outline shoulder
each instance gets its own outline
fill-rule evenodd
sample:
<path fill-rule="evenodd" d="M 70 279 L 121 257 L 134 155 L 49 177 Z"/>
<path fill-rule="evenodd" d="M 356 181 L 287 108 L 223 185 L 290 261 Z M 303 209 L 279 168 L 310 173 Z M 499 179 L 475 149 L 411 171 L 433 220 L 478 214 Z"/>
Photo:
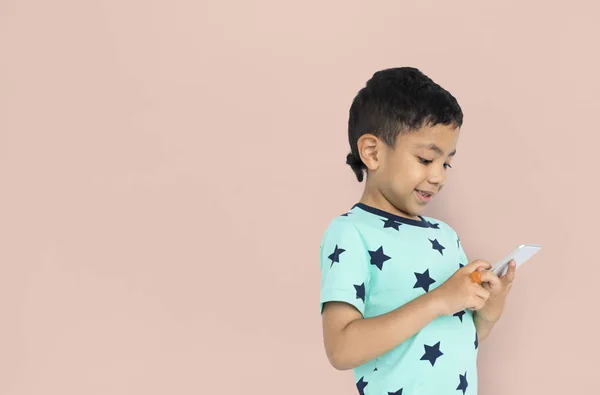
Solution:
<path fill-rule="evenodd" d="M 324 234 L 324 238 L 332 235 L 339 236 L 352 237 L 356 237 L 360 235 L 360 225 L 356 218 L 351 215 L 343 214 L 330 220 L 325 229 Z"/>
<path fill-rule="evenodd" d="M 359 212 L 352 211 L 338 216 L 331 219 L 324 230 L 321 240 L 321 248 L 325 245 L 331 245 L 342 244 L 346 246 L 345 248 L 350 249 L 360 254 L 373 240 L 380 240 L 382 236 L 381 227 L 375 225 L 372 218 L 363 215 Z"/>

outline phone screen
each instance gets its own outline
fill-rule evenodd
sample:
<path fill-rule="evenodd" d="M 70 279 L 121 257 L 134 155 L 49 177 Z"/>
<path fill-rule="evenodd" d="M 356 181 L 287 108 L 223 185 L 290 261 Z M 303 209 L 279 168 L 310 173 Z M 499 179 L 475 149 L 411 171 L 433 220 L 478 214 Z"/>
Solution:
<path fill-rule="evenodd" d="M 514 259 L 516 263 L 517 268 L 528 260 L 534 255 L 541 250 L 541 246 L 536 244 L 526 244 L 518 247 L 506 257 L 493 266 L 492 271 L 499 276 L 503 276 L 508 269 L 508 263 Z"/>

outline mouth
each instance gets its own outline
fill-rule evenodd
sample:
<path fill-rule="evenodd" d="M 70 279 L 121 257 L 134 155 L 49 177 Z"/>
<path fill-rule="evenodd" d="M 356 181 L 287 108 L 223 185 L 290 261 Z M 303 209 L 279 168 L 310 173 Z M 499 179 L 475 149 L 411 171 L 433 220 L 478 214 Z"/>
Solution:
<path fill-rule="evenodd" d="M 415 190 L 417 195 L 422 202 L 428 203 L 432 198 L 435 194 L 431 192 L 427 191 Z"/>

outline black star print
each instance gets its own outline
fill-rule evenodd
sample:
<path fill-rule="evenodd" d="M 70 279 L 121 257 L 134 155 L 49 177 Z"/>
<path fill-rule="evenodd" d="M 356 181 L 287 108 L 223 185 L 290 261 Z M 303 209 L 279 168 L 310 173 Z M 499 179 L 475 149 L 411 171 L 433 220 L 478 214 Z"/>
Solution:
<path fill-rule="evenodd" d="M 369 253 L 371 257 L 370 263 L 376 266 L 377 266 L 381 271 L 383 267 L 383 263 L 388 260 L 391 259 L 390 257 L 385 255 L 383 251 L 383 247 L 379 247 L 376 251 L 369 251 Z"/>
<path fill-rule="evenodd" d="M 358 391 L 360 395 L 365 395 L 364 393 L 364 389 L 368 384 L 369 383 L 364 381 L 364 377 L 361 377 L 359 381 L 356 384 Z"/>
<path fill-rule="evenodd" d="M 464 264 L 460 263 L 459 264 L 459 268 L 465 267 L 464 266 Z"/>
<path fill-rule="evenodd" d="M 433 346 L 424 345 L 425 350 L 425 354 L 422 356 L 420 360 L 426 360 L 430 362 L 433 367 L 437 359 L 438 358 L 444 354 L 440 351 L 440 341 Z"/>
<path fill-rule="evenodd" d="M 443 255 L 443 250 L 446 248 L 440 244 L 436 239 L 433 240 L 429 239 L 429 240 L 432 244 L 432 248 L 440 252 L 441 255 Z"/>
<path fill-rule="evenodd" d="M 418 273 L 416 272 L 414 273 L 417 279 L 417 280 L 413 288 L 423 288 L 424 292 L 428 292 L 431 284 L 435 283 L 435 279 L 434 281 L 429 275 L 429 269 L 428 269 L 423 273 Z"/>
<path fill-rule="evenodd" d="M 459 378 L 460 382 L 458 388 L 457 386 L 456 390 L 462 390 L 464 395 L 467 389 L 468 385 L 467 378 L 466 379 L 467 373 L 466 371 L 464 375 L 459 374 Z"/>
<path fill-rule="evenodd" d="M 350 214 L 353 214 L 350 212 L 348 212 L 341 215 L 342 216 L 348 217 Z"/>
<path fill-rule="evenodd" d="M 475 340 L 474 344 L 476 350 L 477 349 L 479 344 L 478 335 L 476 331 L 475 336 Z"/>
<path fill-rule="evenodd" d="M 345 250 L 337 247 L 339 246 L 337 245 L 336 245 L 333 253 L 328 256 L 328 260 L 329 258 L 332 262 L 331 261 L 331 266 L 333 266 L 333 263 L 339 263 L 339 258 L 341 253 L 345 252 Z"/>
<path fill-rule="evenodd" d="M 357 299 L 361 299 L 364 303 L 365 301 L 365 288 L 364 281 L 362 284 L 358 285 L 354 285 L 354 287 L 356 290 L 356 297 Z"/>
<path fill-rule="evenodd" d="M 427 222 L 430 228 L 437 229 L 439 229 L 439 225 L 440 224 L 436 223 L 435 224 L 428 221 Z"/>
<path fill-rule="evenodd" d="M 460 240 L 461 239 L 457 238 L 457 248 L 460 248 Z"/>
<path fill-rule="evenodd" d="M 460 311 L 452 315 L 459 318 L 462 323 L 463 321 L 463 316 L 466 312 L 464 310 Z"/>
<path fill-rule="evenodd" d="M 403 390 L 402 388 L 397 391 L 395 392 L 388 392 L 388 395 L 402 395 Z"/>
<path fill-rule="evenodd" d="M 377 371 L 378 369 L 376 366 L 373 371 Z"/>
<path fill-rule="evenodd" d="M 397 222 L 390 218 L 389 218 L 385 220 L 382 219 L 383 222 L 384 220 L 384 228 L 394 228 L 395 230 L 399 230 L 399 226 L 402 225 L 401 223 Z"/>

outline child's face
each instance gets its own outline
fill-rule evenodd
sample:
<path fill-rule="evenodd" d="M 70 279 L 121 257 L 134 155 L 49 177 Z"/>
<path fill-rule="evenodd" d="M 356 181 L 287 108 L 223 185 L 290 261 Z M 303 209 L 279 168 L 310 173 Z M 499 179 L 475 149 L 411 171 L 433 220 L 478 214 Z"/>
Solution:
<path fill-rule="evenodd" d="M 398 136 L 394 148 L 386 145 L 381 146 L 378 170 L 373 174 L 377 187 L 385 199 L 404 215 L 410 217 L 416 217 L 421 214 L 427 204 L 443 187 L 445 183 L 447 170 L 455 153 L 460 130 L 444 125 L 437 125 L 433 127 L 423 127 L 418 131 Z"/>

